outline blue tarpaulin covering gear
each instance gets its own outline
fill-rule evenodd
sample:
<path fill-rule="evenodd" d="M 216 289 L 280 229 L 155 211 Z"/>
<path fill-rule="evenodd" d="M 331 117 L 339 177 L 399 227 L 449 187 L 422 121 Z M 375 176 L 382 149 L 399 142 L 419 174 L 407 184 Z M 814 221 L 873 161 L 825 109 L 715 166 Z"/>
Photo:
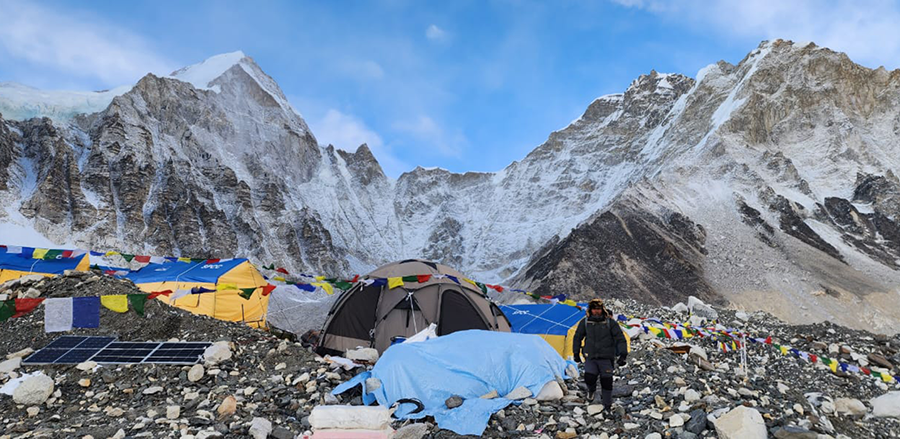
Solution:
<path fill-rule="evenodd" d="M 439 427 L 461 434 L 481 435 L 486 427 L 491 415 L 514 402 L 502 397 L 519 387 L 526 387 L 536 396 L 546 383 L 560 377 L 566 378 L 565 368 L 572 363 L 563 360 L 557 352 L 540 337 L 533 335 L 477 330 L 466 330 L 422 342 L 397 344 L 388 348 L 372 370 L 358 375 L 351 380 L 338 386 L 332 393 L 339 394 L 359 385 L 363 386 L 364 401 L 367 405 L 374 402 L 387 407 L 402 399 L 416 399 L 424 405 L 424 410 L 414 414 L 416 406 L 410 403 L 400 404 L 393 415 L 399 419 L 418 419 L 428 416 L 434 417 Z M 449 410 L 445 405 L 445 400 L 454 395 L 460 395 L 464 401 L 461 406 Z M 382 385 L 370 392 L 365 387 L 365 380 L 371 377 L 379 379 Z M 493 399 L 479 399 L 494 390 L 501 396 Z"/>

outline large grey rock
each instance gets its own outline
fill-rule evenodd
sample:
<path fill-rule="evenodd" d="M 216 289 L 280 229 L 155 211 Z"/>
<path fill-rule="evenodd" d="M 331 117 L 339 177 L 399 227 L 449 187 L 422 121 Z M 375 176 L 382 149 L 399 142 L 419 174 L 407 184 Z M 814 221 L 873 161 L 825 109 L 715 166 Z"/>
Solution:
<path fill-rule="evenodd" d="M 28 406 L 39 405 L 46 401 L 54 391 L 55 387 L 54 381 L 49 377 L 41 373 L 27 378 L 14 389 L 13 396 L 14 403 Z"/>
<path fill-rule="evenodd" d="M 20 367 L 22 358 L 20 357 L 16 357 L 11 359 L 0 362 L 0 373 L 4 373 L 7 374 L 14 371 Z"/>
<path fill-rule="evenodd" d="M 857 399 L 849 398 L 838 398 L 835 402 L 835 409 L 837 413 L 854 416 L 864 416 L 868 411 L 867 407 L 862 402 Z"/>
<path fill-rule="evenodd" d="M 188 372 L 187 377 L 190 382 L 196 382 L 200 381 L 203 377 L 205 373 L 205 370 L 202 364 L 195 364 L 190 368 Z"/>
<path fill-rule="evenodd" d="M 718 319 L 718 313 L 710 306 L 705 303 L 701 300 L 693 296 L 689 296 L 687 306 L 691 313 L 707 319 Z"/>
<path fill-rule="evenodd" d="M 738 406 L 714 421 L 716 432 L 720 439 L 766 439 L 768 435 L 763 418 L 757 410 L 743 406 Z"/>
<path fill-rule="evenodd" d="M 892 391 L 875 398 L 870 401 L 873 409 L 872 414 L 877 417 L 889 417 L 900 418 L 900 391 Z"/>
<path fill-rule="evenodd" d="M 532 392 L 527 388 L 522 386 L 516 388 L 508 394 L 503 397 L 510 400 L 519 400 L 527 398 L 532 396 Z M 552 382 L 555 383 L 555 381 Z"/>
<path fill-rule="evenodd" d="M 817 439 L 819 434 L 804 428 L 796 426 L 786 426 L 784 427 L 780 427 L 773 429 L 773 435 L 778 439 Z"/>
<path fill-rule="evenodd" d="M 252 419 L 248 434 L 255 439 L 266 439 L 272 431 L 272 423 L 268 420 L 264 418 L 257 417 Z"/>
<path fill-rule="evenodd" d="M 228 342 L 222 341 L 218 341 L 209 346 L 203 353 L 203 358 L 204 362 L 210 365 L 214 365 L 232 358 L 232 352 Z"/>

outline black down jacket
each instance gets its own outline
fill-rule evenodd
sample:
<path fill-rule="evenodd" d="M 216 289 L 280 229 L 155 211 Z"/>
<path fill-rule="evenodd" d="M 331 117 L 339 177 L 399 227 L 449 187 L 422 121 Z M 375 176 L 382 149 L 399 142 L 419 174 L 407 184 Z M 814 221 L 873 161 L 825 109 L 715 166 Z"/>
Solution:
<path fill-rule="evenodd" d="M 578 324 L 573 341 L 573 352 L 576 359 L 582 352 L 582 343 L 584 339 L 583 355 L 585 360 L 592 359 L 615 359 L 621 355 L 627 355 L 627 341 L 618 323 L 613 319 L 605 317 L 584 317 Z"/>

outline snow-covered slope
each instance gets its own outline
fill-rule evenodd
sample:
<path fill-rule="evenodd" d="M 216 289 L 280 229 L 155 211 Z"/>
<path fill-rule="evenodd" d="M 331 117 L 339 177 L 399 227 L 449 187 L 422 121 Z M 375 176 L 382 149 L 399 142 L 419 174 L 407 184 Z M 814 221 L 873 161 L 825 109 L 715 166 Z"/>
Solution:
<path fill-rule="evenodd" d="M 522 159 L 499 172 L 455 174 L 439 168 L 417 168 L 394 180 L 386 177 L 366 146 L 351 154 L 318 143 L 300 115 L 290 106 L 277 84 L 241 52 L 217 56 L 164 77 L 149 75 L 98 113 L 65 121 L 0 121 L 0 166 L 0 195 L 7 212 L 1 220 L 33 228 L 56 242 L 145 253 L 211 256 L 238 254 L 296 269 L 338 274 L 360 273 L 391 260 L 422 256 L 454 265 L 472 277 L 488 282 L 506 281 L 554 294 L 629 296 L 666 305 L 691 294 L 750 308 L 762 308 L 791 320 L 831 319 L 846 324 L 890 329 L 900 318 L 897 307 L 900 260 L 900 181 L 896 178 L 900 140 L 900 73 L 866 69 L 831 50 L 779 41 L 763 43 L 736 66 L 721 61 L 700 71 L 696 80 L 683 75 L 651 73 L 637 78 L 623 93 L 599 97 L 581 116 Z"/>

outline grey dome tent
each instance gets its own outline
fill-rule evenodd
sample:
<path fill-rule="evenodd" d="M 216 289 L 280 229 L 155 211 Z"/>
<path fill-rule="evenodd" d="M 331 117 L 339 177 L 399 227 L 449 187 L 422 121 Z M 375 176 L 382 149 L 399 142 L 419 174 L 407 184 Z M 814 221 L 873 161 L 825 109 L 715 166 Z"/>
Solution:
<path fill-rule="evenodd" d="M 511 332 L 511 325 L 499 307 L 490 301 L 480 289 L 465 281 L 462 274 L 444 265 L 421 260 L 405 260 L 382 266 L 365 276 L 337 299 L 328 314 L 316 349 L 319 354 L 340 355 L 359 346 L 375 348 L 381 353 L 388 348 L 396 337 L 409 337 L 425 329 L 433 322 L 437 327 L 437 335 L 444 335 L 463 330 L 476 329 Z M 385 280 L 392 277 L 432 275 L 426 282 L 407 282 L 390 289 Z"/>

